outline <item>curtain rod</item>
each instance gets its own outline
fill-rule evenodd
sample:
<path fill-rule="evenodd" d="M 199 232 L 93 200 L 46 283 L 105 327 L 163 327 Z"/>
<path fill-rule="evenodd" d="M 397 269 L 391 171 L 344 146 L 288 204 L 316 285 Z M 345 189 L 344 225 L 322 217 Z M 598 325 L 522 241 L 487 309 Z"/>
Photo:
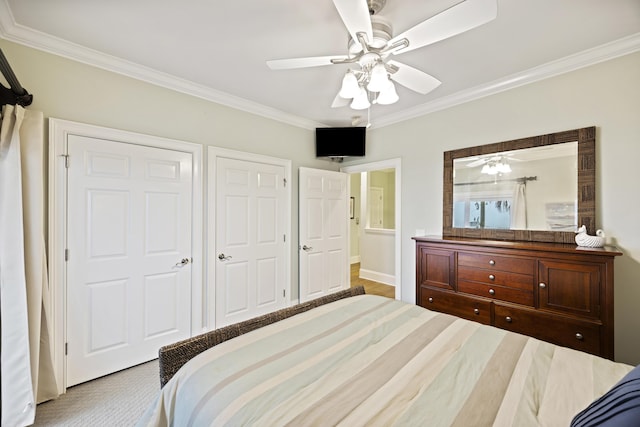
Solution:
<path fill-rule="evenodd" d="M 33 96 L 26 91 L 20 84 L 2 50 L 0 48 L 0 71 L 9 84 L 11 89 L 6 88 L 0 84 L 0 105 L 11 104 L 18 104 L 25 107 L 32 103 Z"/>
<path fill-rule="evenodd" d="M 459 183 L 455 183 L 454 186 L 473 185 L 490 184 L 494 184 L 498 182 L 518 182 L 526 184 L 527 181 L 535 181 L 537 180 L 537 176 L 532 176 L 534 177 L 522 177 L 518 178 L 508 179 L 497 181 L 483 181 L 475 182 Z"/>

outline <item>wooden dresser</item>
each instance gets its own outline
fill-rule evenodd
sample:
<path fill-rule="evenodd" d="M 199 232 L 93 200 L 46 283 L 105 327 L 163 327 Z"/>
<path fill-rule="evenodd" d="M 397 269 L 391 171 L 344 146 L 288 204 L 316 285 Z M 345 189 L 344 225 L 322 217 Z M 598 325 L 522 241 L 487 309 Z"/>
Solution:
<path fill-rule="evenodd" d="M 481 240 L 462 238 L 414 237 L 416 244 L 416 302 L 421 306 L 538 338 L 545 341 L 613 359 L 614 355 L 614 310 L 613 297 L 614 257 L 622 254 L 613 248 L 582 248 L 569 244 Z"/>

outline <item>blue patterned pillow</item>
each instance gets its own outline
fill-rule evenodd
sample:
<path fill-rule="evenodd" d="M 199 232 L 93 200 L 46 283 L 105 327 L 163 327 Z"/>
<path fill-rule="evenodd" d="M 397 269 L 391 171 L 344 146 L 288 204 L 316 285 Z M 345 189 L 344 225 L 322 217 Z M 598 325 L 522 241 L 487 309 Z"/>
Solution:
<path fill-rule="evenodd" d="M 571 423 L 571 427 L 636 427 L 640 426 L 640 365 L 638 365 L 624 377 L 612 388 L 604 395 L 592 403 L 585 409 L 575 416 Z"/>

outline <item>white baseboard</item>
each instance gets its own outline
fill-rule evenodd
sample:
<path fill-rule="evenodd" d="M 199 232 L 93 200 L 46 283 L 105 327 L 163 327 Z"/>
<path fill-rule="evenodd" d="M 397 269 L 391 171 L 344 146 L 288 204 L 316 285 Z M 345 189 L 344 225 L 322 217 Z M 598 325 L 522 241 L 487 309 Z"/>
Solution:
<path fill-rule="evenodd" d="M 370 270 L 360 268 L 359 277 L 363 279 L 379 282 L 391 286 L 395 287 L 395 276 Z"/>
<path fill-rule="evenodd" d="M 350 259 L 350 264 L 353 264 L 360 263 L 360 256 L 358 255 L 356 256 L 352 256 Z"/>

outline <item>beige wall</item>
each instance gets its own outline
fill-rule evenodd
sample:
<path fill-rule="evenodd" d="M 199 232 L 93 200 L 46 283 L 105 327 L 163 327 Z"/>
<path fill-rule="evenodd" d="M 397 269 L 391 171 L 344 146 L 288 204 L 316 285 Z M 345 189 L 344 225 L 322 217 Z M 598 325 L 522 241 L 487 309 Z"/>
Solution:
<path fill-rule="evenodd" d="M 640 52 L 627 56 L 401 123 L 369 131 L 366 158 L 356 161 L 360 163 L 402 157 L 402 218 L 395 219 L 402 222 L 402 299 L 413 302 L 415 298 L 415 263 L 412 236 L 417 228 L 435 235 L 441 231 L 442 192 L 442 153 L 447 150 L 593 125 L 597 127 L 598 175 L 597 227 L 602 228 L 625 255 L 615 260 L 616 359 L 635 364 L 640 363 L 640 316 L 637 309 L 640 304 L 640 233 L 637 227 L 637 214 L 640 210 L 637 185 L 640 180 L 640 78 Z M 242 112 L 5 41 L 0 39 L 0 45 L 21 82 L 34 96 L 33 109 L 44 111 L 45 117 L 54 117 L 244 151 L 291 159 L 293 168 L 292 231 L 293 241 L 297 242 L 297 168 L 301 166 L 334 169 L 334 165 L 314 158 L 313 132 Z M 297 250 L 292 255 L 293 292 L 297 295 Z"/>
<path fill-rule="evenodd" d="M 425 229 L 428 234 L 440 234 L 442 225 L 442 171 L 443 151 L 594 125 L 597 129 L 597 227 L 602 228 L 624 254 L 615 261 L 615 324 L 616 360 L 634 364 L 640 363 L 640 311 L 640 234 L 638 216 L 640 205 L 638 185 L 640 181 L 640 52 L 613 60 L 397 124 L 369 131 L 366 162 L 402 156 L 402 296 L 406 301 L 415 301 L 415 249 L 411 237 L 417 229 Z"/>
<path fill-rule="evenodd" d="M 0 39 L 0 46 L 20 82 L 35 97 L 30 109 L 43 111 L 46 118 L 51 117 L 185 141 L 288 159 L 292 160 L 292 242 L 298 241 L 298 168 L 302 166 L 336 170 L 335 164 L 315 158 L 314 131 L 292 126 L 149 84 Z M 298 252 L 294 243 L 292 249 L 292 298 L 298 298 Z"/>

